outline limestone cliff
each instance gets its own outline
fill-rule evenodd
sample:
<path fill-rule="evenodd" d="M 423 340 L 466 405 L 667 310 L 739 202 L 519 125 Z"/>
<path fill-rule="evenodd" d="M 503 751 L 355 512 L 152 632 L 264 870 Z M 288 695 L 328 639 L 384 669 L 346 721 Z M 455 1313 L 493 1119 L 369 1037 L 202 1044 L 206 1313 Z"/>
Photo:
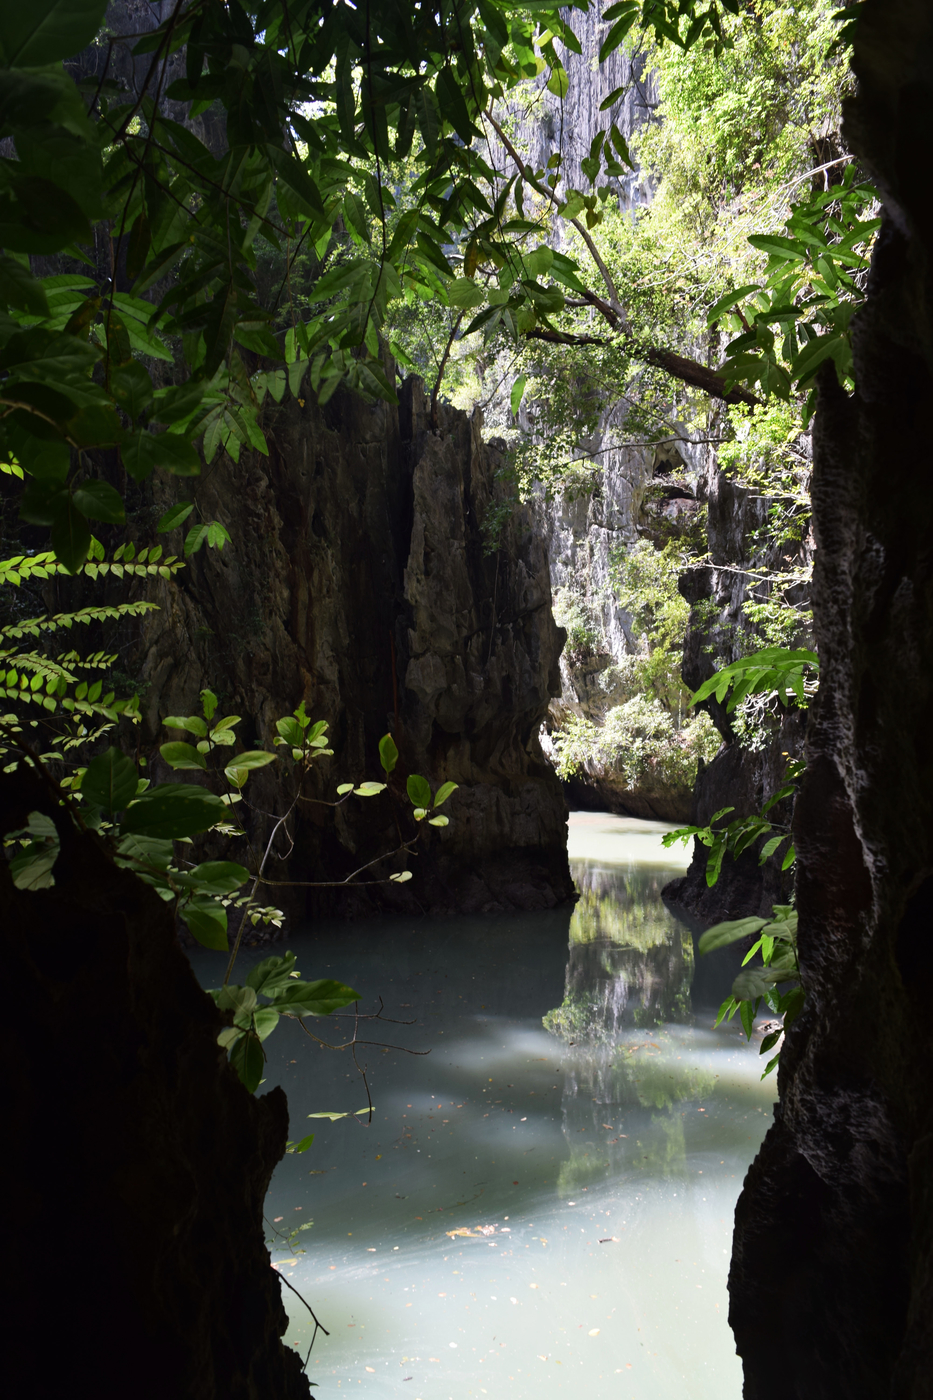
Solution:
<path fill-rule="evenodd" d="M 690 568 L 678 581 L 681 593 L 691 605 L 690 621 L 685 639 L 682 673 L 689 690 L 694 691 L 715 672 L 714 662 L 726 664 L 766 644 L 751 633 L 745 618 L 745 604 L 766 600 L 775 584 L 759 580 L 777 577 L 791 566 L 805 572 L 813 556 L 813 541 L 808 529 L 801 539 L 777 540 L 760 549 L 754 541 L 767 522 L 771 500 L 728 478 L 711 455 L 697 482 L 697 495 L 707 506 L 707 529 L 710 563 Z M 755 708 L 754 727 L 737 736 L 735 720 L 715 698 L 705 704 L 725 742 L 718 755 L 697 774 L 689 824 L 706 825 L 718 810 L 733 807 L 726 820 L 754 815 L 783 784 L 788 760 L 801 757 L 807 712 L 793 704 L 784 711 L 777 702 Z M 707 848 L 697 841 L 688 874 L 668 884 L 664 895 L 696 916 L 711 921 L 770 913 L 773 903 L 787 902 L 793 887 L 792 872 L 781 872 L 783 850 L 760 867 L 755 849 L 724 861 L 718 882 L 711 890 L 706 883 Z M 777 826 L 791 824 L 793 799 L 786 799 L 771 810 L 770 816 Z M 807 604 L 807 584 L 798 584 L 786 594 L 799 607 Z M 811 640 L 805 614 L 801 613 L 801 645 Z"/>
<path fill-rule="evenodd" d="M 312 796 L 333 801 L 340 780 L 381 777 L 376 745 L 391 730 L 402 756 L 388 792 L 370 800 L 352 798 L 337 810 L 303 802 L 292 834 L 293 850 L 271 872 L 278 881 L 334 882 L 414 832 L 403 787 L 407 772 L 460 785 L 447 807 L 449 828 L 425 831 L 408 885 L 371 884 L 355 890 L 306 889 L 307 909 L 357 913 L 379 908 L 464 912 L 551 906 L 573 892 L 565 852 L 565 805 L 557 779 L 543 758 L 537 736 L 550 699 L 559 689 L 558 659 L 563 639 L 551 616 L 547 556 L 529 509 L 515 509 L 493 554 L 485 554 L 480 525 L 495 498 L 496 448 L 483 443 L 480 419 L 442 408 L 438 434 L 429 431 L 421 382 L 408 380 L 397 409 L 338 394 L 323 410 L 295 398 L 266 416 L 269 457 L 244 452 L 238 463 L 224 457 L 196 486 L 200 511 L 225 523 L 234 540 L 222 553 L 204 550 L 172 585 L 160 583 L 153 595 L 162 609 L 143 626 L 136 662 L 144 687 L 145 741 L 154 752 L 162 715 L 194 713 L 202 686 L 218 690 L 224 710 L 243 716 L 238 732 L 247 746 L 272 743 L 275 720 L 304 700 L 310 715 L 329 721 L 334 753 Z M 276 764 L 250 779 L 248 823 L 254 846 L 268 838 L 269 814 L 282 808 Z M 303 907 L 306 891 L 285 886 L 266 893 Z"/>
<path fill-rule="evenodd" d="M 927 131 L 933 98 L 933 11 L 925 0 L 866 0 L 856 29 L 853 62 L 859 90 L 846 115 L 846 135 L 882 190 L 886 214 L 872 264 L 867 300 L 854 325 L 855 393 L 847 396 L 824 371 L 815 430 L 813 497 L 816 540 L 814 616 L 821 659 L 820 690 L 807 730 L 807 773 L 797 807 L 799 949 L 806 1006 L 790 1030 L 778 1069 L 779 1105 L 738 1204 L 730 1286 L 730 1319 L 744 1364 L 746 1400 L 764 1400 L 778 1391 L 789 1400 L 928 1400 L 933 1392 L 933 1076 L 930 1072 L 928 1010 L 933 944 L 933 608 L 931 452 L 922 428 L 933 400 L 933 227 Z"/>

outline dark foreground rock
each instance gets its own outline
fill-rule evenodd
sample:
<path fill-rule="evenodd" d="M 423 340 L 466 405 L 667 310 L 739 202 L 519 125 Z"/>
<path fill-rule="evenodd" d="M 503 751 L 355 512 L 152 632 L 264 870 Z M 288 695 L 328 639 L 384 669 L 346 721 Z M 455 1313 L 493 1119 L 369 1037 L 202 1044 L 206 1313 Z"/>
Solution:
<path fill-rule="evenodd" d="M 882 185 L 886 219 L 873 261 L 868 305 L 858 315 L 855 352 L 857 392 L 851 399 L 825 374 L 815 436 L 814 513 L 817 538 L 814 609 L 821 663 L 820 693 L 807 736 L 808 771 L 797 807 L 799 938 L 806 1006 L 788 1037 L 779 1070 L 780 1103 L 738 1203 L 730 1289 L 730 1319 L 745 1366 L 745 1400 L 928 1400 L 933 1393 L 933 1082 L 929 1046 L 929 990 L 933 965 L 933 479 L 927 424 L 933 397 L 933 207 L 930 200 L 929 112 L 933 107 L 933 10 L 926 0 L 866 0 L 854 45 L 860 93 L 847 112 L 848 139 Z"/>
<path fill-rule="evenodd" d="M 43 783 L 17 775 L 0 777 L 3 832 L 22 826 L 30 811 L 43 811 L 57 823 L 62 843 L 51 889 L 33 892 L 14 889 L 6 860 L 0 862 L 0 935 L 9 994 L 5 1017 L 6 1127 L 2 1177 L 6 1202 L 5 1372 L 13 1394 L 55 1398 L 70 1388 L 102 1397 L 133 1396 L 140 1400 L 303 1400 L 311 1394 L 297 1355 L 281 1343 L 287 1320 L 263 1238 L 262 1205 L 271 1174 L 284 1151 L 289 1121 L 284 1093 L 278 1088 L 257 1100 L 246 1093 L 216 1042 L 222 1019 L 198 985 L 174 934 L 173 918 L 154 892 L 128 872 L 117 869 L 94 837 L 78 832 Z"/>

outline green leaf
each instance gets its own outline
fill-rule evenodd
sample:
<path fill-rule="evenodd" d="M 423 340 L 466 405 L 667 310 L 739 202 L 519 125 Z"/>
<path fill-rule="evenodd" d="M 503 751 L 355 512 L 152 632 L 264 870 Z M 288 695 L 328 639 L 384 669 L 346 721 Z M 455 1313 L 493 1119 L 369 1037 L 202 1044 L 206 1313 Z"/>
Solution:
<path fill-rule="evenodd" d="M 397 747 L 391 734 L 387 734 L 379 741 L 379 754 L 381 764 L 386 774 L 391 774 L 396 766 L 399 755 Z"/>
<path fill-rule="evenodd" d="M 561 100 L 565 98 L 569 89 L 569 78 L 565 68 L 560 63 L 552 67 L 551 73 L 546 85 L 548 91 Z"/>
<path fill-rule="evenodd" d="M 188 532 L 184 541 L 183 552 L 186 558 L 197 552 L 207 539 L 209 528 L 208 524 L 202 523 L 191 528 Z"/>
<path fill-rule="evenodd" d="M 291 974 L 295 971 L 296 955 L 290 951 L 282 956 L 273 955 L 263 960 L 252 969 L 246 979 L 246 985 L 252 988 L 259 994 L 270 996 L 290 984 Z"/>
<path fill-rule="evenodd" d="M 760 966 L 743 968 L 734 981 L 732 987 L 732 994 L 737 1001 L 746 1003 L 765 995 L 770 989 L 776 979 L 769 969 Z"/>
<path fill-rule="evenodd" d="M 286 1144 L 286 1153 L 302 1153 L 308 1150 L 313 1143 L 316 1134 L 311 1133 L 296 1142 Z"/>
<path fill-rule="evenodd" d="M 567 200 L 559 210 L 560 214 L 567 219 L 574 219 L 585 207 L 585 203 L 583 195 L 576 191 L 571 191 Z"/>
<path fill-rule="evenodd" d="M 124 434 L 120 444 L 121 457 L 128 473 L 137 481 L 145 480 L 157 466 L 178 475 L 190 476 L 200 474 L 200 459 L 196 449 L 188 439 L 173 432 L 152 433 L 147 428 Z"/>
<path fill-rule="evenodd" d="M 620 45 L 637 18 L 637 9 L 627 11 L 614 23 L 601 44 L 598 57 L 599 64 L 603 63 Z M 602 17 L 607 18 L 611 11 Z"/>
<path fill-rule="evenodd" d="M 163 721 L 163 725 L 167 728 L 183 729 L 193 733 L 203 738 L 207 735 L 207 726 L 204 720 L 197 716 L 184 717 L 174 716 L 167 716 Z"/>
<path fill-rule="evenodd" d="M 132 835 L 126 835 L 119 841 L 118 850 L 127 863 L 138 862 L 164 871 L 172 863 L 174 852 L 173 844 L 170 840 L 156 839 Z"/>
<path fill-rule="evenodd" d="M 360 999 L 360 994 L 345 985 L 331 979 L 321 979 L 310 983 L 292 980 L 282 993 L 275 996 L 273 1005 L 281 1011 L 289 1011 L 295 1014 L 308 1014 L 318 1016 L 326 1016 Z"/>
<path fill-rule="evenodd" d="M 257 1009 L 253 1017 L 253 1025 L 261 1041 L 265 1040 L 277 1026 L 279 1019 L 279 1013 L 271 1007 L 264 1006 Z"/>
<path fill-rule="evenodd" d="M 54 552 L 60 563 L 71 573 L 76 573 L 86 561 L 91 540 L 91 536 L 85 515 L 77 508 L 69 494 L 65 493 L 51 527 L 51 541 Z"/>
<path fill-rule="evenodd" d="M 711 325 L 720 318 L 723 313 L 731 308 L 754 292 L 760 290 L 759 284 L 749 284 L 741 287 L 735 291 L 727 294 L 715 302 L 707 314 L 707 327 Z"/>
<path fill-rule="evenodd" d="M 412 878 L 412 871 L 405 871 L 394 873 L 389 876 L 390 881 L 398 883 L 402 883 L 406 882 Z"/>
<path fill-rule="evenodd" d="M 15 887 L 24 890 L 34 890 L 45 889 L 54 885 L 53 868 L 59 855 L 60 847 L 56 836 L 54 843 L 38 842 L 30 842 L 27 847 L 9 860 L 9 870 Z"/>
<path fill-rule="evenodd" d="M 108 523 L 121 523 L 125 522 L 124 504 L 121 495 L 108 483 L 98 480 L 82 482 L 73 492 L 73 500 L 76 507 L 85 516 Z"/>
<path fill-rule="evenodd" d="M 0 7 L 0 64 L 12 68 L 38 67 L 71 58 L 92 43 L 104 21 L 107 0 L 36 0 L 28 5 L 8 3 Z"/>
<path fill-rule="evenodd" d="M 307 1115 L 309 1118 L 322 1119 L 327 1119 L 331 1121 L 336 1121 L 353 1116 L 359 1116 L 370 1113 L 370 1108 L 365 1108 L 352 1112 L 318 1112 Z"/>
<path fill-rule="evenodd" d="M 181 741 L 167 743 L 160 746 L 160 753 L 164 760 L 174 769 L 206 769 L 206 760 L 203 754 L 190 744 Z"/>
<path fill-rule="evenodd" d="M 353 789 L 355 795 L 363 797 L 369 797 L 377 795 L 384 791 L 386 785 L 371 781 L 367 781 Z"/>
<path fill-rule="evenodd" d="M 135 764 L 117 748 L 111 746 L 106 752 L 93 759 L 88 766 L 81 780 L 81 793 L 90 801 L 110 813 L 125 808 L 137 792 L 138 774 Z"/>
<path fill-rule="evenodd" d="M 123 832 L 174 839 L 192 836 L 227 818 L 227 807 L 221 800 L 201 787 L 183 784 L 161 784 L 138 797 L 127 809 L 122 826 Z"/>
<path fill-rule="evenodd" d="M 792 363 L 790 370 L 791 375 L 795 380 L 809 377 L 824 360 L 833 356 L 845 339 L 841 335 L 827 334 L 809 341 L 799 352 Z"/>
<path fill-rule="evenodd" d="M 428 825 L 439 827 L 446 827 L 449 823 L 449 818 L 443 814 L 429 819 Z"/>
<path fill-rule="evenodd" d="M 265 1060 L 260 1039 L 254 1032 L 249 1031 L 236 1042 L 230 1055 L 230 1061 L 247 1091 L 252 1094 L 258 1088 L 262 1078 Z"/>
<path fill-rule="evenodd" d="M 440 787 L 435 795 L 433 804 L 435 808 L 443 804 L 458 788 L 458 784 L 448 781 Z"/>
<path fill-rule="evenodd" d="M 482 304 L 486 299 L 483 289 L 468 277 L 454 279 L 446 288 L 449 304 L 453 307 L 461 309 L 472 309 Z"/>
<path fill-rule="evenodd" d="M 227 895 L 234 893 L 249 879 L 249 871 L 243 866 L 231 861 L 206 861 L 197 865 L 187 872 L 187 878 L 193 882 L 200 894 Z"/>
<path fill-rule="evenodd" d="M 741 919 L 719 923 L 704 932 L 699 941 L 699 952 L 704 954 L 729 945 L 746 937 L 755 935 L 767 924 L 767 919 L 755 917 L 748 917 Z"/>
<path fill-rule="evenodd" d="M 601 112 L 609 110 L 618 100 L 624 96 L 628 88 L 628 84 L 624 84 L 614 89 L 601 103 L 598 110 Z"/>
<path fill-rule="evenodd" d="M 277 760 L 277 755 L 265 750 L 251 750 L 234 756 L 231 760 L 231 766 L 251 771 L 265 766 Z"/>
<path fill-rule="evenodd" d="M 130 361 L 111 369 L 111 392 L 118 403 L 131 420 L 135 421 L 150 405 L 154 396 L 154 392 L 151 377 L 142 364 L 135 360 Z"/>
<path fill-rule="evenodd" d="M 755 248 L 785 260 L 804 261 L 808 255 L 806 245 L 776 234 L 768 235 L 753 235 L 748 238 L 748 242 Z"/>
<path fill-rule="evenodd" d="M 785 833 L 773 837 L 764 844 L 759 856 L 759 864 L 763 865 L 768 858 L 776 851 L 783 841 L 787 839 L 787 834 Z"/>
<path fill-rule="evenodd" d="M 527 375 L 521 374 L 515 380 L 512 387 L 510 397 L 510 409 L 513 416 L 517 416 L 527 382 Z"/>
<path fill-rule="evenodd" d="M 182 524 L 194 510 L 194 503 L 180 503 L 172 507 L 161 516 L 156 526 L 157 533 L 166 533 Z"/>
<path fill-rule="evenodd" d="M 430 786 L 424 778 L 418 775 L 412 774 L 408 778 L 406 784 L 407 793 L 413 805 L 417 807 L 430 808 L 432 804 L 432 796 Z"/>
<path fill-rule="evenodd" d="M 229 951 L 227 931 L 227 914 L 223 906 L 212 900 L 193 899 L 183 905 L 180 911 L 181 916 L 196 940 L 203 946 L 218 951 Z"/>
<path fill-rule="evenodd" d="M 50 310 L 45 290 L 41 282 L 32 276 L 28 269 L 15 259 L 6 255 L 0 255 L 0 305 L 15 308 L 28 314 L 41 317 L 50 315 Z"/>
<path fill-rule="evenodd" d="M 247 1021 L 257 1006 L 257 997 L 254 989 L 248 986 L 239 986 L 235 984 L 228 984 L 219 988 L 209 989 L 209 994 L 214 1000 L 219 1009 L 224 1011 L 229 1010 L 233 1011 L 238 1020 Z"/>

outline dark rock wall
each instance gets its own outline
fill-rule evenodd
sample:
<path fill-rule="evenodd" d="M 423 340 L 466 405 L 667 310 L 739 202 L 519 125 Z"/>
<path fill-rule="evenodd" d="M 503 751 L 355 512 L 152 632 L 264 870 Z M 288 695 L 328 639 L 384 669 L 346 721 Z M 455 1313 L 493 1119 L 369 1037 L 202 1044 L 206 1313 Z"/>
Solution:
<path fill-rule="evenodd" d="M 176 942 L 171 914 L 151 889 L 114 865 L 95 837 L 78 832 L 42 782 L 21 774 L 0 776 L 4 834 L 39 809 L 56 821 L 62 842 L 52 889 L 35 892 L 14 889 L 6 860 L 0 862 L 0 927 L 5 973 L 15 991 L 4 1019 L 7 1130 L 2 1167 L 7 1258 L 14 1262 L 4 1288 L 5 1368 L 12 1394 L 56 1397 L 73 1384 L 101 1397 L 131 1395 L 143 1400 L 298 1400 L 311 1394 L 298 1355 L 281 1345 L 287 1319 L 262 1233 L 262 1203 L 274 1167 L 284 1152 L 289 1117 L 281 1088 L 258 1099 L 248 1096 L 215 1040 L 223 1023 Z"/>
<path fill-rule="evenodd" d="M 272 742 L 275 720 L 304 700 L 311 716 L 329 721 L 335 757 L 325 761 L 311 797 L 333 799 L 338 781 L 380 777 L 377 741 L 391 729 L 402 755 L 389 792 L 372 800 L 352 798 L 337 811 L 308 802 L 298 806 L 292 857 L 269 868 L 277 880 L 335 881 L 415 832 L 403 786 L 408 772 L 461 785 L 445 807 L 450 827 L 425 830 L 409 884 L 307 891 L 307 908 L 356 914 L 379 907 L 452 912 L 549 907 L 573 893 L 565 851 L 566 808 L 558 781 L 542 757 L 537 736 L 550 699 L 559 689 L 558 660 L 564 635 L 552 621 L 547 557 L 529 509 L 515 508 L 493 553 L 485 553 L 481 524 L 497 498 L 497 449 L 482 442 L 480 419 L 442 408 L 438 434 L 429 431 L 420 380 L 403 385 L 399 410 L 338 393 L 323 410 L 296 398 L 266 415 L 269 456 L 243 452 L 238 463 L 222 458 L 196 486 L 200 512 L 225 523 L 234 540 L 222 553 L 203 550 L 176 579 L 151 593 L 162 609 L 145 621 L 136 661 L 144 689 L 145 741 L 154 753 L 162 715 L 196 713 L 202 686 L 219 692 L 223 710 L 244 716 L 238 731 L 247 746 Z M 246 793 L 257 809 L 247 817 L 255 847 L 268 838 L 268 812 L 284 810 L 279 764 L 252 777 Z M 305 891 L 267 888 L 267 898 L 304 908 Z"/>
<path fill-rule="evenodd" d="M 782 1395 L 791 1400 L 928 1400 L 933 1393 L 933 1081 L 929 1053 L 929 989 L 933 963 L 933 466 L 926 427 L 933 396 L 933 213 L 930 173 L 930 113 L 933 108 L 933 10 L 926 0 L 867 0 L 857 31 L 854 62 L 860 88 L 847 113 L 847 139 L 882 185 L 886 221 L 874 256 L 868 302 L 856 321 L 856 394 L 849 398 L 825 375 L 816 427 L 813 497 L 817 549 L 813 604 L 823 674 L 807 737 L 808 770 L 797 808 L 799 941 L 807 1005 L 787 1037 L 779 1071 L 780 1103 L 739 1201 L 730 1285 L 732 1325 L 745 1368 L 745 1400 Z"/>

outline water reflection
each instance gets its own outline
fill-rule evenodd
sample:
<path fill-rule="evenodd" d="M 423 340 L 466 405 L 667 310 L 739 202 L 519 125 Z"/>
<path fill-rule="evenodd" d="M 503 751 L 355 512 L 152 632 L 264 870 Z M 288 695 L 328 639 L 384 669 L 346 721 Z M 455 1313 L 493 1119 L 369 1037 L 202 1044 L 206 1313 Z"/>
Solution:
<path fill-rule="evenodd" d="M 574 874 L 580 897 L 571 920 L 565 994 L 561 1006 L 545 1016 L 544 1027 L 571 1043 L 583 1041 L 602 1043 L 614 1040 L 624 1026 L 648 1027 L 670 1022 L 688 1023 L 692 1018 L 690 991 L 694 967 L 693 939 L 689 930 L 670 916 L 659 897 L 663 881 L 657 871 L 613 870 L 579 862 Z"/>
<path fill-rule="evenodd" d="M 563 1084 L 563 1131 L 570 1155 L 561 1167 L 558 1185 L 562 1194 L 574 1194 L 601 1177 L 620 1177 L 634 1164 L 639 1171 L 664 1176 L 684 1167 L 687 1151 L 682 1118 L 669 1112 L 679 1102 L 708 1096 L 716 1084 L 712 1072 L 671 1057 L 666 1025 L 692 1025 L 691 987 L 694 971 L 693 934 L 664 907 L 660 892 L 669 876 L 662 868 L 642 865 L 624 838 L 644 834 L 645 823 L 618 823 L 614 865 L 578 859 L 572 865 L 580 896 L 571 921 L 563 1003 L 543 1017 L 544 1028 L 576 1050 Z M 621 1132 L 621 1121 L 632 1127 L 631 1110 L 649 1110 L 639 1119 L 641 1136 Z M 623 1031 L 648 1030 L 656 1039 L 623 1039 Z"/>

